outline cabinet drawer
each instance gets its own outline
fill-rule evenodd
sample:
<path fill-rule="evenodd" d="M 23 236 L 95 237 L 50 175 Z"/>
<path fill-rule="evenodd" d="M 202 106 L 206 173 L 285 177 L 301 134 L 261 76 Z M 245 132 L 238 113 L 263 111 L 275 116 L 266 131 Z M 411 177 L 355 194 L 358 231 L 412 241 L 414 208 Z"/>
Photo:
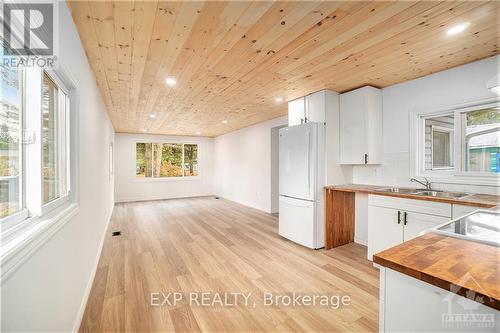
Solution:
<path fill-rule="evenodd" d="M 399 198 L 386 196 L 374 195 L 369 195 L 369 205 L 374 206 L 390 208 L 404 211 L 413 212 L 446 217 L 451 219 L 451 204 L 422 200 Z"/>

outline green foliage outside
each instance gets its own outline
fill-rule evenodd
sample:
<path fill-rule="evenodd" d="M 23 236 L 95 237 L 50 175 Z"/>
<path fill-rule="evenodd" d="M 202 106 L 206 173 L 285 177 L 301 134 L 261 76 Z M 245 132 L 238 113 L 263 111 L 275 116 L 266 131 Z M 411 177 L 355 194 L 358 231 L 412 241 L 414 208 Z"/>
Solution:
<path fill-rule="evenodd" d="M 139 177 L 172 177 L 193 176 L 197 175 L 197 144 L 149 143 L 136 143 L 136 175 Z M 184 153 L 184 162 L 183 159 L 183 151 Z"/>
<path fill-rule="evenodd" d="M 467 126 L 481 125 L 490 124 L 500 124 L 500 111 L 496 109 L 483 109 L 485 110 L 480 110 L 469 112 L 467 114 Z"/>

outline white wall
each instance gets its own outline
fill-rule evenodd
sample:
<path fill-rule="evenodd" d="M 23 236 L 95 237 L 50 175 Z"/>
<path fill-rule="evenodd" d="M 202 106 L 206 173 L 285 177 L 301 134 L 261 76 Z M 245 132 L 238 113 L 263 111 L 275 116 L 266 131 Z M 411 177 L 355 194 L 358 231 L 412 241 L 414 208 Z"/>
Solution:
<path fill-rule="evenodd" d="M 116 202 L 122 202 L 150 200 L 213 195 L 213 138 L 191 137 L 117 133 L 115 139 L 116 172 L 115 176 L 116 192 Z M 136 142 L 194 143 L 198 145 L 198 160 L 199 176 L 191 179 L 175 179 L 171 178 L 155 179 L 138 179 L 136 176 Z"/>
<path fill-rule="evenodd" d="M 215 194 L 224 198 L 271 213 L 271 128 L 287 124 L 287 117 L 284 116 L 241 129 L 215 138 L 214 153 L 214 174 Z"/>
<path fill-rule="evenodd" d="M 383 89 L 383 164 L 379 166 L 354 166 L 353 177 L 353 183 L 365 184 L 409 186 L 414 184 L 409 183 L 410 176 L 410 158 L 409 115 L 412 110 L 419 110 L 427 108 L 433 110 L 485 98 L 496 97 L 486 87 L 487 82 L 493 78 L 500 70 L 500 57 L 496 56 L 417 79 Z M 436 187 L 445 187 L 449 189 L 486 193 L 498 193 L 498 188 L 486 186 L 436 184 Z"/>
<path fill-rule="evenodd" d="M 58 61 L 68 76 L 73 78 L 77 86 L 78 99 L 70 115 L 76 118 L 79 133 L 73 133 L 71 140 L 79 139 L 78 153 L 73 162 L 77 162 L 79 179 L 76 183 L 80 212 L 40 248 L 20 267 L 1 284 L 1 331 L 28 331 L 65 332 L 71 331 L 81 315 L 82 303 L 89 289 L 101 243 L 113 205 L 113 182 L 108 173 L 108 144 L 113 140 L 114 132 L 109 119 L 68 9 L 65 2 L 59 2 L 60 38 L 60 55 Z"/>

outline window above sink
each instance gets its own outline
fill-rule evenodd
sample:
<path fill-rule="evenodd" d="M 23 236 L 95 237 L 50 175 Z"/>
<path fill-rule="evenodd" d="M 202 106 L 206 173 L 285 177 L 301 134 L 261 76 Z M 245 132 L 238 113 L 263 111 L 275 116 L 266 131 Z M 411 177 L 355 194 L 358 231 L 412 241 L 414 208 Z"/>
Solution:
<path fill-rule="evenodd" d="M 411 176 L 430 177 L 433 182 L 500 186 L 500 101 L 496 98 L 436 110 L 413 110 L 410 127 L 411 155 Z"/>

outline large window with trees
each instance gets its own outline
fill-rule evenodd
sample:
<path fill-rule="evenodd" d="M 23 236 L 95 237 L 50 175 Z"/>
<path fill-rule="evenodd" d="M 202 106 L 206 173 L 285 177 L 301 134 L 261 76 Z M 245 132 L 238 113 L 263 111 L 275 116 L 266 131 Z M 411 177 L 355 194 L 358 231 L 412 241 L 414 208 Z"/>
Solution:
<path fill-rule="evenodd" d="M 188 177 L 198 176 L 198 144 L 176 143 L 136 143 L 136 176 L 143 178 Z"/>

